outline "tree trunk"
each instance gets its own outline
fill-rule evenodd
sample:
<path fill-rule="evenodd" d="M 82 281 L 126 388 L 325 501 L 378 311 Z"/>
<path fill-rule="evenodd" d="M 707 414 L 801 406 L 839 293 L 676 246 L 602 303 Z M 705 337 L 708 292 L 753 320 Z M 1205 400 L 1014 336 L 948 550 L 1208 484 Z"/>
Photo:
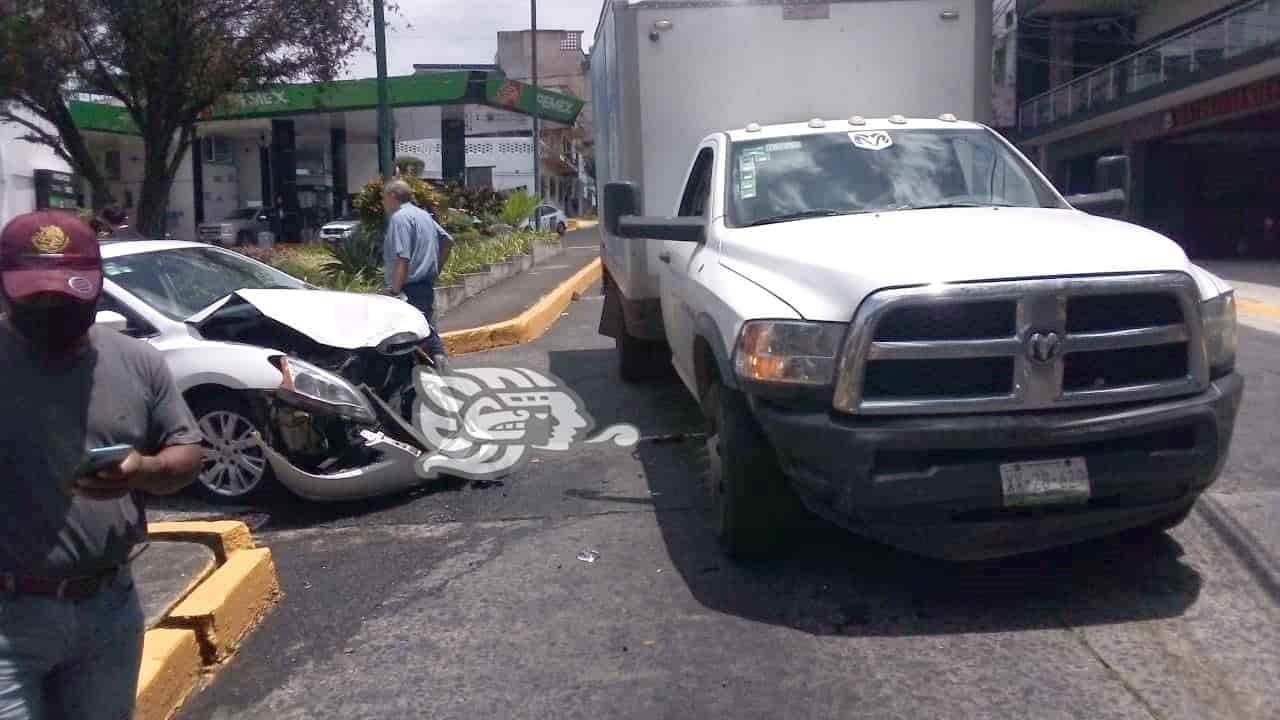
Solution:
<path fill-rule="evenodd" d="M 144 176 L 139 197 L 136 218 L 137 229 L 147 237 L 162 238 L 167 230 L 166 220 L 169 198 L 173 177 L 169 172 L 169 149 L 173 143 L 171 137 L 159 142 L 149 140 L 145 143 L 144 158 Z"/>

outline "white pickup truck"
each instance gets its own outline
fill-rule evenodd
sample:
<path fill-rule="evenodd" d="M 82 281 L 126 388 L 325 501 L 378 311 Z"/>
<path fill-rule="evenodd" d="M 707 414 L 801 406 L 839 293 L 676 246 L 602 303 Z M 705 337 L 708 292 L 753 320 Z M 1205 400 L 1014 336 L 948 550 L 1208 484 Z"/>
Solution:
<path fill-rule="evenodd" d="M 619 150 L 607 158 L 602 231 L 606 295 L 600 330 L 616 339 L 622 375 L 637 381 L 670 361 L 707 416 L 716 530 L 726 550 L 735 557 L 767 552 L 789 537 L 801 506 L 849 529 L 922 553 L 972 560 L 1035 550 L 1138 527 L 1165 529 L 1179 523 L 1221 471 L 1244 384 L 1235 371 L 1235 306 L 1229 286 L 1190 261 L 1176 243 L 1149 230 L 1075 210 L 1021 153 L 986 126 L 944 115 L 935 119 L 839 117 L 708 130 L 702 140 L 687 143 L 684 178 L 673 188 L 623 181 L 619 166 L 643 167 L 647 177 L 666 178 Z M 690 16 L 653 26 L 661 44 Z M 653 211 L 649 192 L 673 199 L 669 210 Z M 611 147 L 652 148 L 624 137 Z M 1120 186 L 1094 200 L 1124 197 Z"/>

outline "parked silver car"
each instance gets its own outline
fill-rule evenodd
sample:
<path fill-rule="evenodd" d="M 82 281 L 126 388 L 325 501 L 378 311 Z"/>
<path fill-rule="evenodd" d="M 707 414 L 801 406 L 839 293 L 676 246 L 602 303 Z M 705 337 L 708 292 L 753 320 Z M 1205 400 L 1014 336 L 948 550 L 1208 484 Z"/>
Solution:
<path fill-rule="evenodd" d="M 541 230 L 552 231 L 562 236 L 567 232 L 568 217 L 564 211 L 550 203 L 544 203 L 538 207 L 536 212 L 537 222 L 537 228 Z M 526 220 L 521 224 L 520 229 L 528 229 L 531 224 L 530 220 Z"/>
<path fill-rule="evenodd" d="M 220 221 L 211 223 L 202 223 L 198 229 L 198 237 L 202 242 L 227 246 L 253 245 L 257 240 L 258 233 L 271 230 L 272 209 L 247 207 L 236 210 Z"/>

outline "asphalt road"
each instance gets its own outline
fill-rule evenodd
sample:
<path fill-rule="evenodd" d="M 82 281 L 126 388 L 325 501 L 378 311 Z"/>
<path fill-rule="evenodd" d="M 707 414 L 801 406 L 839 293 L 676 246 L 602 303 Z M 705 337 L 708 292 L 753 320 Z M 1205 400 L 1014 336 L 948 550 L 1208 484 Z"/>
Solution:
<path fill-rule="evenodd" d="M 1225 530 L 1237 507 L 1265 507 L 1280 489 L 1280 433 L 1273 419 L 1280 404 L 1280 336 L 1242 327 L 1240 364 L 1250 383 L 1232 455 L 1211 507 L 1201 507 L 1171 535 L 1146 542 L 1130 536 L 999 562 L 959 565 L 926 560 L 831 530 L 821 530 L 780 561 L 743 567 L 724 560 L 707 528 L 699 416 L 690 398 L 675 381 L 640 387 L 624 386 L 617 377 L 611 342 L 594 332 L 601 304 L 595 295 L 581 299 L 549 334 L 532 345 L 461 358 L 455 364 L 519 366 L 550 371 L 566 381 L 584 401 L 597 426 L 634 422 L 645 438 L 634 450 L 603 445 L 550 455 L 499 482 L 436 486 L 394 499 L 336 507 L 281 505 L 251 511 L 259 539 L 273 549 L 287 597 L 229 664 L 181 713 L 181 718 L 711 718 L 1273 718 L 1280 695 L 1280 592 L 1263 559 L 1242 555 L 1242 544 Z M 1252 537 L 1276 551 L 1275 524 L 1251 527 Z M 585 549 L 599 553 L 594 563 L 577 559 Z"/>

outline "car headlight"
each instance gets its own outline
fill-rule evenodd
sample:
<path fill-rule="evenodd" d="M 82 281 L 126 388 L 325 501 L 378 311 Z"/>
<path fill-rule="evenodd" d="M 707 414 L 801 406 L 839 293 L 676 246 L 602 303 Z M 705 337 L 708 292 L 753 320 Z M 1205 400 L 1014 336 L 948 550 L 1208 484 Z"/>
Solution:
<path fill-rule="evenodd" d="M 1228 374 L 1234 370 L 1237 344 L 1237 319 L 1236 306 L 1233 292 L 1227 292 L 1215 298 L 1201 303 L 1201 316 L 1205 350 L 1212 378 L 1217 378 Z"/>
<path fill-rule="evenodd" d="M 741 380 L 794 385 L 818 386 L 832 384 L 837 354 L 848 324 L 798 321 L 749 321 L 743 325 L 736 345 L 734 363 L 735 371 Z"/>
<path fill-rule="evenodd" d="M 374 412 L 360 392 L 350 383 L 339 375 L 293 357 L 283 357 L 278 361 L 283 378 L 280 390 L 285 397 L 297 401 L 302 405 L 308 405 L 356 420 L 367 422 L 376 422 Z"/>

